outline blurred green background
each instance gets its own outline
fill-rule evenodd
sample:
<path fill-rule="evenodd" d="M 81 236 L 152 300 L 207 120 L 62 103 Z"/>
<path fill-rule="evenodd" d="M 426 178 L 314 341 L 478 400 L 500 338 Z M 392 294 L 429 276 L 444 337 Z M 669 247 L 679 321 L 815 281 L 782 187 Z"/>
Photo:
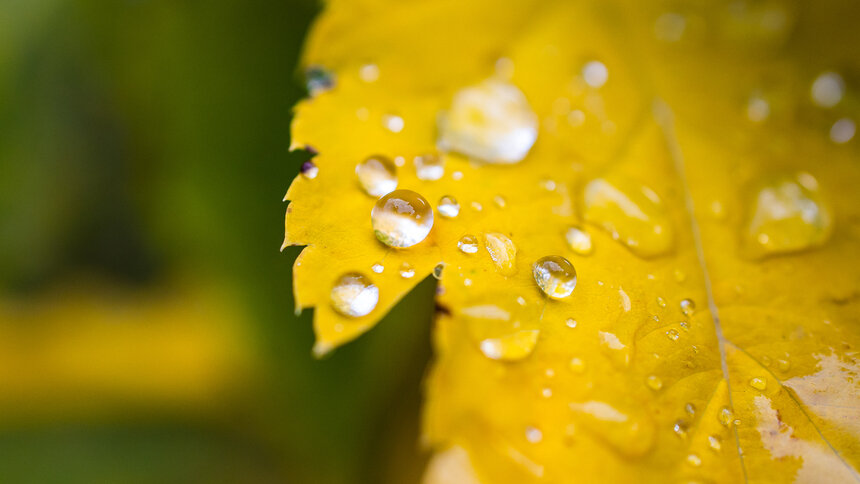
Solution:
<path fill-rule="evenodd" d="M 424 464 L 418 441 L 421 378 L 430 355 L 429 332 L 433 283 L 426 280 L 373 331 L 322 361 L 311 358 L 311 312 L 295 316 L 291 292 L 291 266 L 300 249 L 278 250 L 283 239 L 284 193 L 307 153 L 288 153 L 291 106 L 305 93 L 297 63 L 304 34 L 321 7 L 312 1 L 132 0 L 0 0 L 0 357 L 0 482 L 161 482 L 310 482 L 315 483 L 416 482 Z"/>

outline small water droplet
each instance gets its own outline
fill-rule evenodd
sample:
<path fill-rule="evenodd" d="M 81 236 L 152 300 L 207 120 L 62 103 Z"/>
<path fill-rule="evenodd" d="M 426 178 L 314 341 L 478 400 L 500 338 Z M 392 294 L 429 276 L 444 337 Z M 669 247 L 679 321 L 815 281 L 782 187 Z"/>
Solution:
<path fill-rule="evenodd" d="M 766 379 L 759 377 L 754 377 L 749 380 L 749 385 L 755 389 L 760 391 L 764 391 L 767 387 L 767 383 Z"/>
<path fill-rule="evenodd" d="M 381 155 L 374 155 L 357 164 L 355 168 L 355 172 L 362 187 L 367 194 L 377 197 L 387 194 L 396 189 L 398 182 L 396 171 L 396 167 L 390 159 Z"/>
<path fill-rule="evenodd" d="M 570 112 L 567 117 L 568 123 L 573 127 L 578 127 L 582 126 L 585 122 L 586 118 L 585 113 L 579 109 L 575 109 Z"/>
<path fill-rule="evenodd" d="M 688 423 L 683 420 L 677 420 L 673 426 L 673 430 L 676 435 L 682 439 L 686 439 L 688 430 Z"/>
<path fill-rule="evenodd" d="M 551 398 L 553 393 L 551 389 L 547 387 L 542 389 L 541 394 L 544 398 Z"/>
<path fill-rule="evenodd" d="M 494 200 L 494 204 L 499 208 L 505 208 L 507 204 L 506 200 L 503 196 L 499 195 L 496 195 L 493 200 Z"/>
<path fill-rule="evenodd" d="M 379 77 L 379 69 L 377 65 L 372 63 L 360 66 L 359 75 L 362 81 L 369 83 L 375 82 Z"/>
<path fill-rule="evenodd" d="M 360 120 L 361 121 L 366 121 L 368 120 L 370 115 L 369 110 L 365 107 L 360 107 L 356 109 L 356 118 Z"/>
<path fill-rule="evenodd" d="M 553 378 L 555 375 L 555 371 L 551 368 L 547 368 L 545 371 L 545 376 L 548 378 Z"/>
<path fill-rule="evenodd" d="M 371 266 L 373 272 L 379 274 L 383 272 L 384 270 L 384 266 L 380 263 L 376 263 Z"/>
<path fill-rule="evenodd" d="M 770 103 L 759 94 L 753 94 L 749 99 L 747 105 L 747 116 L 750 121 L 757 123 L 765 121 L 770 116 Z"/>
<path fill-rule="evenodd" d="M 515 163 L 521 161 L 529 151 L 537 138 L 538 130 L 537 117 L 531 108 L 522 92 L 512 84 L 498 79 L 490 79 L 478 85 L 465 88 L 456 93 L 449 109 L 438 117 L 438 127 L 439 137 L 437 144 L 441 149 L 459 152 L 465 155 L 492 163 Z"/>
<path fill-rule="evenodd" d="M 710 448 L 716 452 L 719 452 L 721 449 L 721 439 L 717 436 L 713 435 L 708 436 L 708 440 Z"/>
<path fill-rule="evenodd" d="M 348 317 L 360 317 L 369 314 L 377 305 L 379 298 L 379 290 L 367 277 L 359 273 L 347 273 L 338 278 L 334 284 L 330 293 L 330 301 L 334 309 L 339 313 Z"/>
<path fill-rule="evenodd" d="M 549 179 L 543 179 L 545 180 L 541 180 L 540 185 L 544 190 L 551 191 L 555 191 L 557 187 L 557 183 L 555 180 Z"/>
<path fill-rule="evenodd" d="M 746 246 L 752 255 L 757 256 L 794 252 L 821 245 L 829 238 L 832 228 L 832 218 L 819 191 L 817 181 L 807 172 L 792 178 L 786 177 L 778 177 L 770 179 L 759 185 L 754 198 L 745 235 Z"/>
<path fill-rule="evenodd" d="M 581 228 L 576 226 L 572 226 L 567 229 L 565 236 L 568 244 L 572 251 L 579 255 L 584 256 L 591 254 L 593 249 L 591 236 Z"/>
<path fill-rule="evenodd" d="M 404 119 L 397 115 L 387 114 L 382 116 L 382 123 L 385 128 L 393 133 L 400 133 L 404 129 L 405 125 Z"/>
<path fill-rule="evenodd" d="M 695 310 L 695 302 L 689 298 L 683 299 L 680 303 L 680 308 L 682 313 L 686 316 L 692 316 Z"/>
<path fill-rule="evenodd" d="M 593 88 L 600 88 L 607 82 L 609 73 L 605 65 L 601 62 L 595 60 L 587 62 L 582 68 L 582 75 L 587 85 Z"/>
<path fill-rule="evenodd" d="M 575 373 L 582 374 L 585 370 L 585 362 L 581 358 L 575 357 L 570 360 L 569 365 L 570 370 Z"/>
<path fill-rule="evenodd" d="M 856 132 L 856 126 L 853 120 L 846 118 L 841 118 L 832 125 L 830 132 L 830 138 L 834 143 L 841 144 L 847 143 L 849 141 L 853 138 Z"/>
<path fill-rule="evenodd" d="M 734 417 L 733 413 L 731 409 L 727 407 L 722 407 L 718 415 L 718 420 L 723 426 L 729 427 L 733 423 Z"/>
<path fill-rule="evenodd" d="M 695 415 L 696 410 L 695 405 L 691 403 L 687 403 L 685 406 L 685 412 L 689 415 L 691 416 Z"/>
<path fill-rule="evenodd" d="M 454 218 L 458 216 L 460 210 L 460 206 L 458 202 L 454 197 L 448 196 L 442 196 L 438 203 L 437 209 L 440 214 L 441 215 L 446 218 Z"/>
<path fill-rule="evenodd" d="M 659 296 L 656 298 L 656 302 L 659 307 L 664 308 L 665 308 L 667 304 L 665 299 Z"/>
<path fill-rule="evenodd" d="M 679 321 L 679 326 L 685 331 L 689 331 L 690 325 L 687 321 L 681 321 L 680 323 Z"/>
<path fill-rule="evenodd" d="M 772 359 L 767 355 L 762 355 L 760 359 L 762 364 L 766 367 L 770 367 L 772 363 Z"/>
<path fill-rule="evenodd" d="M 306 178 L 310 179 L 314 179 L 318 176 L 319 170 L 317 166 L 311 161 L 307 161 L 302 164 L 300 170 L 301 174 Z"/>
<path fill-rule="evenodd" d="M 667 337 L 671 340 L 673 341 L 677 341 L 679 339 L 680 335 L 677 330 L 671 329 L 666 332 Z"/>
<path fill-rule="evenodd" d="M 437 279 L 438 280 L 442 278 L 442 275 L 445 267 L 445 263 L 443 262 L 439 262 L 434 268 L 432 273 L 433 277 Z"/>
<path fill-rule="evenodd" d="M 780 371 L 785 372 L 789 370 L 791 365 L 789 360 L 785 359 L 778 359 L 777 362 L 777 366 Z"/>
<path fill-rule="evenodd" d="M 538 443 L 542 440 L 543 436 L 542 432 L 538 428 L 531 426 L 527 426 L 525 432 L 525 436 L 527 441 L 531 443 Z"/>
<path fill-rule="evenodd" d="M 401 266 L 399 270 L 401 277 L 408 279 L 413 277 L 415 275 L 415 271 L 412 265 L 406 262 L 404 262 Z"/>
<path fill-rule="evenodd" d="M 533 267 L 533 276 L 539 288 L 548 296 L 554 299 L 562 299 L 568 297 L 573 291 L 576 285 L 577 277 L 575 268 L 568 260 L 563 257 L 553 255 L 544 257 L 538 260 Z"/>
<path fill-rule="evenodd" d="M 477 253 L 478 249 L 478 241 L 476 237 L 472 235 L 464 235 L 458 242 L 458 247 L 461 252 L 468 254 L 473 254 Z"/>
<path fill-rule="evenodd" d="M 577 322 L 576 320 L 572 318 L 568 318 L 565 323 L 567 327 L 572 328 L 576 328 L 577 326 Z"/>
<path fill-rule="evenodd" d="M 419 179 L 427 181 L 433 181 L 441 179 L 444 174 L 444 158 L 435 154 L 424 154 L 426 155 L 416 156 L 413 160 L 416 172 L 416 175 Z"/>
<path fill-rule="evenodd" d="M 308 92 L 312 97 L 317 95 L 332 88 L 335 82 L 334 75 L 328 70 L 321 66 L 310 66 L 305 72 L 305 84 Z"/>
<path fill-rule="evenodd" d="M 702 462 L 701 459 L 698 455 L 694 454 L 689 454 L 686 459 L 686 462 L 690 465 L 694 467 L 700 467 Z"/>
<path fill-rule="evenodd" d="M 471 279 L 467 278 L 466 277 L 463 281 L 464 286 L 466 286 L 468 287 L 472 285 L 472 283 Z"/>
<path fill-rule="evenodd" d="M 612 237 L 626 245 L 633 253 L 645 258 L 663 255 L 673 248 L 673 226 L 659 197 L 650 189 L 626 179 L 606 177 L 593 180 L 587 184 L 583 192 L 584 216 L 586 220 L 599 226 L 609 233 Z"/>
<path fill-rule="evenodd" d="M 654 375 L 651 375 L 646 378 L 646 383 L 648 387 L 655 391 L 659 391 L 663 385 L 662 380 L 658 377 Z"/>
<path fill-rule="evenodd" d="M 433 212 L 427 200 L 418 193 L 408 190 L 396 190 L 381 197 L 376 203 L 371 213 L 371 221 L 376 237 L 385 245 L 396 248 L 404 248 L 413 246 L 424 240 L 431 231 L 433 224 Z"/>
<path fill-rule="evenodd" d="M 520 296 L 515 299 L 520 306 L 525 306 L 527 303 L 524 297 Z"/>
<path fill-rule="evenodd" d="M 842 100 L 845 88 L 844 82 L 841 76 L 834 72 L 824 72 L 815 79 L 811 87 L 811 97 L 814 104 L 823 108 L 829 108 L 834 106 Z"/>
<path fill-rule="evenodd" d="M 672 12 L 667 12 L 660 15 L 656 20 L 654 26 L 654 33 L 657 39 L 666 42 L 676 42 L 681 40 L 686 27 L 686 20 L 684 16 L 678 13 Z"/>
<path fill-rule="evenodd" d="M 510 238 L 503 234 L 497 233 L 488 233 L 484 235 L 484 245 L 494 263 L 497 271 L 504 276 L 508 276 L 513 275 L 516 271 L 516 247 L 514 243 Z"/>
<path fill-rule="evenodd" d="M 454 171 L 451 176 L 453 180 L 458 181 L 462 179 L 464 175 L 463 174 L 461 171 Z"/>

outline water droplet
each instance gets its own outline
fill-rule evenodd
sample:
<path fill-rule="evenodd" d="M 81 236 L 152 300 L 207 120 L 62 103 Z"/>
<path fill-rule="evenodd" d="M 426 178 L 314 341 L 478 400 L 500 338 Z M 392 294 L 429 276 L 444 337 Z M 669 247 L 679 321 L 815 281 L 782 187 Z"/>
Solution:
<path fill-rule="evenodd" d="M 682 321 L 678 323 L 681 328 L 685 331 L 689 331 L 689 327 L 690 327 L 689 323 L 686 321 Z"/>
<path fill-rule="evenodd" d="M 453 180 L 458 181 L 462 179 L 464 175 L 463 174 L 461 171 L 456 171 L 451 174 Z"/>
<path fill-rule="evenodd" d="M 643 257 L 653 257 L 665 254 L 671 250 L 673 245 L 673 235 L 672 222 L 666 213 L 663 205 L 658 196 L 650 189 L 625 179 L 600 178 L 591 181 L 586 186 L 583 194 L 584 204 L 584 216 L 586 220 L 599 226 L 628 247 L 633 253 Z"/>
<path fill-rule="evenodd" d="M 841 101 L 843 97 L 845 88 L 844 82 L 841 76 L 834 72 L 824 72 L 815 79 L 811 87 L 811 97 L 814 104 L 820 107 L 825 108 L 833 107 Z"/>
<path fill-rule="evenodd" d="M 667 12 L 660 15 L 656 20 L 654 26 L 654 33 L 657 39 L 667 42 L 678 42 L 682 37 L 686 27 L 686 20 L 684 16 L 678 13 L 672 12 Z"/>
<path fill-rule="evenodd" d="M 508 276 L 513 275 L 516 271 L 516 247 L 512 240 L 503 234 L 497 233 L 488 233 L 484 235 L 484 245 L 494 263 L 497 271 L 504 276 Z"/>
<path fill-rule="evenodd" d="M 646 383 L 648 387 L 655 391 L 659 391 L 663 385 L 662 380 L 658 377 L 654 375 L 651 375 L 646 378 Z"/>
<path fill-rule="evenodd" d="M 821 245 L 829 238 L 832 228 L 832 218 L 818 189 L 817 181 L 808 172 L 794 178 L 782 177 L 771 179 L 760 185 L 755 197 L 750 214 L 745 239 L 747 248 L 753 256 L 760 256 L 798 251 Z"/>
<path fill-rule="evenodd" d="M 764 391 L 767 387 L 767 383 L 766 379 L 759 377 L 754 377 L 749 380 L 749 385 L 755 389 L 760 391 Z"/>
<path fill-rule="evenodd" d="M 677 330 L 671 329 L 666 332 L 667 337 L 671 340 L 673 341 L 677 341 L 679 339 L 680 335 Z"/>
<path fill-rule="evenodd" d="M 300 170 L 301 174 L 305 177 L 309 179 L 313 179 L 318 176 L 319 170 L 317 166 L 311 161 L 307 161 L 302 164 Z"/>
<path fill-rule="evenodd" d="M 541 394 L 544 398 L 548 398 L 552 397 L 552 393 L 553 394 L 551 389 L 547 387 L 542 389 Z"/>
<path fill-rule="evenodd" d="M 716 452 L 719 452 L 721 449 L 721 441 L 719 437 L 714 435 L 708 436 L 708 440 L 710 448 Z"/>
<path fill-rule="evenodd" d="M 765 121 L 770 116 L 770 104 L 764 98 L 757 94 L 755 94 L 749 97 L 747 108 L 747 116 L 749 120 L 758 123 Z"/>
<path fill-rule="evenodd" d="M 538 428 L 531 426 L 527 426 L 525 431 L 525 435 L 528 442 L 533 443 L 538 443 L 542 440 L 543 436 L 542 432 Z"/>
<path fill-rule="evenodd" d="M 355 168 L 355 172 L 362 187 L 367 194 L 377 197 L 387 194 L 396 189 L 398 182 L 395 165 L 389 158 L 379 155 L 374 155 L 357 164 Z"/>
<path fill-rule="evenodd" d="M 384 266 L 380 263 L 376 263 L 371 266 L 373 272 L 379 274 L 383 272 L 384 270 Z"/>
<path fill-rule="evenodd" d="M 361 66 L 359 72 L 359 76 L 362 81 L 370 83 L 375 82 L 379 77 L 379 69 L 377 65 L 373 64 L 366 64 Z"/>
<path fill-rule="evenodd" d="M 656 302 L 659 307 L 664 308 L 665 308 L 667 304 L 665 299 L 659 296 L 656 298 Z"/>
<path fill-rule="evenodd" d="M 693 403 L 687 403 L 685 406 L 685 411 L 688 415 L 692 416 L 695 415 L 696 409 Z"/>
<path fill-rule="evenodd" d="M 378 199 L 371 213 L 371 221 L 376 236 L 383 244 L 396 248 L 404 248 L 413 246 L 424 240 L 431 231 L 433 224 L 433 212 L 428 202 L 418 193 L 408 190 L 396 190 Z"/>
<path fill-rule="evenodd" d="M 680 308 L 682 313 L 686 316 L 692 316 L 695 310 L 695 304 L 693 300 L 689 299 L 683 299 L 680 303 Z"/>
<path fill-rule="evenodd" d="M 348 273 L 341 276 L 334 284 L 330 293 L 330 300 L 333 308 L 339 313 L 345 316 L 352 317 L 360 317 L 369 314 L 377 305 L 379 298 L 379 290 L 367 277 L 359 273 Z"/>
<path fill-rule="evenodd" d="M 305 72 L 305 84 L 308 92 L 312 97 L 330 89 L 334 86 L 334 75 L 326 69 L 320 66 L 310 66 Z"/>
<path fill-rule="evenodd" d="M 576 285 L 577 278 L 575 268 L 568 260 L 563 257 L 554 255 L 544 257 L 538 260 L 533 267 L 533 275 L 536 282 L 540 289 L 548 296 L 554 299 L 562 299 L 568 297 L 573 291 Z"/>
<path fill-rule="evenodd" d="M 463 281 L 464 286 L 466 286 L 468 287 L 472 285 L 472 283 L 471 279 L 467 278 L 466 277 Z"/>
<path fill-rule="evenodd" d="M 516 300 L 519 305 L 524 306 L 527 304 L 527 303 L 524 297 L 520 296 L 516 298 Z"/>
<path fill-rule="evenodd" d="M 460 206 L 458 202 L 454 197 L 448 196 L 443 196 L 439 201 L 437 208 L 438 212 L 445 218 L 454 218 L 458 216 L 460 210 Z"/>
<path fill-rule="evenodd" d="M 573 226 L 568 228 L 565 234 L 567 242 L 572 251 L 581 256 L 586 256 L 592 253 L 592 243 L 591 236 L 580 227 Z"/>
<path fill-rule="evenodd" d="M 568 123 L 573 127 L 577 127 L 582 126 L 585 122 L 585 113 L 579 109 L 575 109 L 568 114 L 567 119 Z"/>
<path fill-rule="evenodd" d="M 426 155 L 416 156 L 413 160 L 416 172 L 416 175 L 419 179 L 427 181 L 433 181 L 441 179 L 444 174 L 444 158 L 435 154 L 424 154 Z"/>
<path fill-rule="evenodd" d="M 403 118 L 399 116 L 390 114 L 387 114 L 382 117 L 382 123 L 385 128 L 393 133 L 400 133 L 404 129 L 405 123 Z"/>
<path fill-rule="evenodd" d="M 505 208 L 507 203 L 505 198 L 500 195 L 498 195 L 494 197 L 494 204 L 499 208 Z"/>
<path fill-rule="evenodd" d="M 762 355 L 760 359 L 761 359 L 761 363 L 766 367 L 770 367 L 772 363 L 772 359 L 768 356 L 766 355 Z"/>
<path fill-rule="evenodd" d="M 832 125 L 830 132 L 830 137 L 832 141 L 838 144 L 843 144 L 853 139 L 856 132 L 856 126 L 853 120 L 846 118 L 841 118 Z"/>
<path fill-rule="evenodd" d="M 555 375 L 555 371 L 551 368 L 547 368 L 545 371 L 545 376 L 548 378 L 553 378 Z"/>
<path fill-rule="evenodd" d="M 686 462 L 690 465 L 694 467 L 698 467 L 702 464 L 701 459 L 698 455 L 694 454 L 689 454 L 686 459 Z"/>
<path fill-rule="evenodd" d="M 718 415 L 718 419 L 721 424 L 728 427 L 733 423 L 734 417 L 733 413 L 731 409 L 727 407 L 722 407 Z"/>
<path fill-rule="evenodd" d="M 576 328 L 577 326 L 577 322 L 576 320 L 572 318 L 568 318 L 565 323 L 567 327 L 572 328 Z"/>
<path fill-rule="evenodd" d="M 472 203 L 471 201 L 471 207 L 474 211 L 478 212 L 481 212 L 483 208 L 482 204 L 478 203 L 480 202 L 473 201 Z"/>
<path fill-rule="evenodd" d="M 487 357 L 494 360 L 513 361 L 521 360 L 531 354 L 537 343 L 540 332 L 538 328 L 539 314 L 539 308 L 535 305 L 520 306 L 511 299 L 501 299 L 497 297 L 478 301 L 473 304 L 462 309 L 461 313 L 466 322 L 470 335 L 477 344 L 482 353 Z"/>
<path fill-rule="evenodd" d="M 545 180 L 541 180 L 540 185 L 544 190 L 549 191 L 555 191 L 557 187 L 557 183 L 555 180 L 549 179 L 543 179 Z"/>
<path fill-rule="evenodd" d="M 415 275 L 415 271 L 412 265 L 406 262 L 403 262 L 399 270 L 401 277 L 408 279 L 413 277 Z"/>
<path fill-rule="evenodd" d="M 688 430 L 688 423 L 683 420 L 677 420 L 673 426 L 673 430 L 676 435 L 682 439 L 686 439 Z"/>
<path fill-rule="evenodd" d="M 437 279 L 438 280 L 442 278 L 442 275 L 445 267 L 445 263 L 443 262 L 439 262 L 434 268 L 432 273 L 433 277 Z"/>
<path fill-rule="evenodd" d="M 575 357 L 570 360 L 569 365 L 569 369 L 575 373 L 580 374 L 584 372 L 586 367 L 584 362 L 581 358 Z"/>
<path fill-rule="evenodd" d="M 537 117 L 523 94 L 518 88 L 509 83 L 496 79 L 490 79 L 478 85 L 462 89 L 455 94 L 450 109 L 438 117 L 439 138 L 437 144 L 441 149 L 454 151 L 492 163 L 517 163 L 525 157 L 537 138 L 538 130 Z"/>
<path fill-rule="evenodd" d="M 477 253 L 478 249 L 478 241 L 476 237 L 472 235 L 464 235 L 458 242 L 458 247 L 461 252 L 468 254 L 473 254 Z"/>
<path fill-rule="evenodd" d="M 582 74 L 584 80 L 587 85 L 593 88 L 600 88 L 607 82 L 609 73 L 608 70 L 604 64 L 596 60 L 587 62 L 583 67 Z"/>
<path fill-rule="evenodd" d="M 780 371 L 785 372 L 789 370 L 791 365 L 789 360 L 785 359 L 780 359 L 778 360 L 777 361 L 777 366 Z"/>

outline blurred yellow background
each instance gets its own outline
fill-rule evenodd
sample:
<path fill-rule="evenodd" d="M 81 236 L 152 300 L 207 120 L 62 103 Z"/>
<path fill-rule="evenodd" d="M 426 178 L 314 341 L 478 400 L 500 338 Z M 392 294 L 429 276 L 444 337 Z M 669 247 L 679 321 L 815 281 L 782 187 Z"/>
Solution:
<path fill-rule="evenodd" d="M 424 463 L 417 441 L 421 380 L 430 353 L 429 332 L 433 283 L 427 280 L 371 334 L 322 361 L 312 359 L 311 313 L 294 316 L 290 270 L 299 248 L 278 252 L 283 236 L 283 194 L 307 153 L 288 153 L 291 106 L 305 92 L 296 65 L 305 31 L 320 7 L 312 1 L 263 2 L 136 0 L 2 0 L 0 11 L 0 375 L 0 482 L 30 483 L 59 482 L 298 482 L 331 483 L 417 481 Z"/>

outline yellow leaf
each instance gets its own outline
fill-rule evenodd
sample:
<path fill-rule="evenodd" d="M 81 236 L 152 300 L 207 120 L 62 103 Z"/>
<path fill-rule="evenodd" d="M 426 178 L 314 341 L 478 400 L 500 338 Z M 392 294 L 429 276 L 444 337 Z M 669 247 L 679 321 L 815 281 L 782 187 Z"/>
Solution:
<path fill-rule="evenodd" d="M 312 85 L 312 97 L 298 104 L 293 129 L 294 147 L 311 146 L 320 153 L 289 188 L 285 244 L 307 245 L 295 263 L 294 286 L 298 308 L 315 307 L 316 353 L 324 353 L 369 329 L 418 281 L 435 270 L 440 276 L 434 337 L 436 356 L 426 389 L 424 441 L 437 452 L 428 469 L 426 482 L 851 482 L 860 480 L 858 344 L 860 173 L 851 117 L 857 115 L 854 86 L 811 84 L 822 71 L 857 64 L 856 39 L 838 5 L 825 3 L 815 15 L 800 16 L 801 4 L 704 2 L 685 6 L 655 2 L 441 2 L 331 2 L 308 38 L 304 65 L 331 76 Z M 395 250 L 377 241 L 369 218 L 377 198 L 367 195 L 355 174 L 355 165 L 378 153 L 396 164 L 397 188 L 417 192 L 435 208 L 432 231 L 417 245 Z M 344 317 L 331 305 L 332 285 L 345 274 L 358 272 L 367 279 L 359 291 L 363 317 Z M 438 156 L 445 174 L 428 176 L 424 165 Z M 533 266 L 545 256 L 562 256 L 551 266 Z"/>

